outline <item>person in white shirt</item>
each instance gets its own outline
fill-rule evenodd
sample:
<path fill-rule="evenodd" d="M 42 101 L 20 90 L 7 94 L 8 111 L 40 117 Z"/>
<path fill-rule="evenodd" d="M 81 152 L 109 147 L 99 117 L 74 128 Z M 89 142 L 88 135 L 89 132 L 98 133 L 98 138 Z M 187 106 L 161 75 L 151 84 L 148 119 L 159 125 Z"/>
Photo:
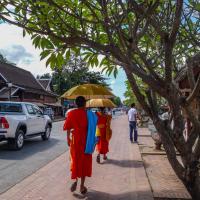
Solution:
<path fill-rule="evenodd" d="M 129 134 L 130 132 L 130 141 L 133 142 L 133 130 L 134 132 L 134 142 L 137 142 L 138 135 L 137 130 L 137 111 L 135 107 L 135 103 L 132 103 L 131 106 L 131 108 L 128 112 L 129 127 L 130 131 Z"/>

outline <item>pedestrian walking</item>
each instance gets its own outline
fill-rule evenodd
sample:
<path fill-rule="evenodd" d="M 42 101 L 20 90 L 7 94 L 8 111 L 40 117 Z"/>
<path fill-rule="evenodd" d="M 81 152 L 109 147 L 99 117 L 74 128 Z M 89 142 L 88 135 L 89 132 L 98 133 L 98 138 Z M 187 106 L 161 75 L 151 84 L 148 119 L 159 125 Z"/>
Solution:
<path fill-rule="evenodd" d="M 87 177 L 91 177 L 92 173 L 92 154 L 86 154 L 85 151 L 87 136 L 88 127 L 87 112 L 85 107 L 86 105 L 86 101 L 84 97 L 80 96 L 75 99 L 77 100 L 76 101 L 77 109 L 73 110 L 70 111 L 67 116 L 64 125 L 64 130 L 67 130 L 67 137 L 68 145 L 70 148 L 71 171 L 71 177 L 74 181 L 75 180 L 71 186 L 71 192 L 74 192 L 76 190 L 78 182 L 78 178 L 81 178 L 80 191 L 83 195 L 87 192 L 87 188 L 85 186 L 85 178 Z"/>
<path fill-rule="evenodd" d="M 105 108 L 100 108 L 100 111 L 96 113 L 98 117 L 97 128 L 97 132 L 96 134 L 99 139 L 97 144 L 96 147 L 98 153 L 97 158 L 97 163 L 100 163 L 100 156 L 102 153 L 104 161 L 105 160 L 107 160 L 107 154 L 109 151 L 109 140 L 111 139 L 112 133 L 111 126 L 111 122 L 112 116 L 108 114 L 105 112 Z"/>
<path fill-rule="evenodd" d="M 134 132 L 134 142 L 137 142 L 138 135 L 137 128 L 137 111 L 135 107 L 135 103 L 133 103 L 131 104 L 131 108 L 128 112 L 129 127 L 130 141 L 133 142 L 133 130 Z"/>

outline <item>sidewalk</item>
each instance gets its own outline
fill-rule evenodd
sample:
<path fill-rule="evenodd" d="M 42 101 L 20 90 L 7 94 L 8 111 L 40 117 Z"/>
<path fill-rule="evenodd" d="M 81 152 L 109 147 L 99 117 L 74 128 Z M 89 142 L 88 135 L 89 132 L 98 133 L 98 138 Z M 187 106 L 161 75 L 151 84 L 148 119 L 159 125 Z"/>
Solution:
<path fill-rule="evenodd" d="M 125 115 L 113 120 L 113 137 L 110 146 L 110 153 L 108 154 L 109 160 L 99 164 L 95 163 L 96 153 L 93 158 L 93 177 L 86 180 L 86 184 L 88 187 L 88 194 L 84 197 L 77 192 L 73 194 L 69 191 L 71 183 L 69 169 L 69 158 L 68 152 L 62 155 L 21 182 L 0 196 L 0 200 L 75 200 L 73 199 L 101 200 L 153 200 L 151 189 L 145 172 L 142 159 L 140 154 L 138 144 L 131 144 L 128 139 L 128 129 L 127 118 Z"/>
<path fill-rule="evenodd" d="M 58 117 L 54 119 L 53 122 L 57 122 L 65 120 L 65 117 Z"/>
<path fill-rule="evenodd" d="M 149 180 L 153 193 L 154 199 L 157 200 L 169 199 L 172 200 L 180 200 L 178 199 L 185 200 L 190 200 L 192 199 L 190 195 L 184 185 L 181 181 L 176 175 L 169 162 L 167 158 L 166 153 L 162 147 L 162 150 L 155 150 L 155 145 L 150 133 L 148 129 L 146 128 L 140 128 L 139 135 L 139 147 L 142 157 L 146 171 L 147 176 Z M 177 155 L 179 155 L 178 153 L 177 151 Z"/>

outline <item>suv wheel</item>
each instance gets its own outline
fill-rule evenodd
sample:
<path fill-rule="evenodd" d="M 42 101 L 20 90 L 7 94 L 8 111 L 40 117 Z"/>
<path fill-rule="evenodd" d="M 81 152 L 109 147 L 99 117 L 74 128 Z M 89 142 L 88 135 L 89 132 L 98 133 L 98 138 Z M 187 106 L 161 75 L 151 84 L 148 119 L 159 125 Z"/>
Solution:
<path fill-rule="evenodd" d="M 15 150 L 19 150 L 23 148 L 24 144 L 24 139 L 25 139 L 23 130 L 18 130 L 18 132 L 16 134 L 15 139 L 11 139 L 7 142 L 9 142 L 9 146 L 13 149 Z"/>
<path fill-rule="evenodd" d="M 41 136 L 44 141 L 49 139 L 51 134 L 51 126 L 49 125 L 48 124 L 45 131 Z"/>

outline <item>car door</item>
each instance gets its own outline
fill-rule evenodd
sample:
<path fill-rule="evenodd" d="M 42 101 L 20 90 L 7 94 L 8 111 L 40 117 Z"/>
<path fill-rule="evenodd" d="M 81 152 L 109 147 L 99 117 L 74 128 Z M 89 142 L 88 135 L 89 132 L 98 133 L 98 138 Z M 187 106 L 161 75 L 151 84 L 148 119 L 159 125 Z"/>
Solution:
<path fill-rule="evenodd" d="M 33 107 L 35 111 L 37 119 L 37 133 L 40 133 L 45 131 L 45 125 L 46 127 L 45 121 L 46 123 L 43 112 L 41 110 L 38 106 L 34 105 L 33 106 Z"/>
<path fill-rule="evenodd" d="M 32 104 L 26 104 L 25 107 L 26 105 L 27 113 L 28 113 L 27 120 L 27 133 L 28 135 L 37 133 L 38 118 L 37 117 L 36 112 Z"/>

